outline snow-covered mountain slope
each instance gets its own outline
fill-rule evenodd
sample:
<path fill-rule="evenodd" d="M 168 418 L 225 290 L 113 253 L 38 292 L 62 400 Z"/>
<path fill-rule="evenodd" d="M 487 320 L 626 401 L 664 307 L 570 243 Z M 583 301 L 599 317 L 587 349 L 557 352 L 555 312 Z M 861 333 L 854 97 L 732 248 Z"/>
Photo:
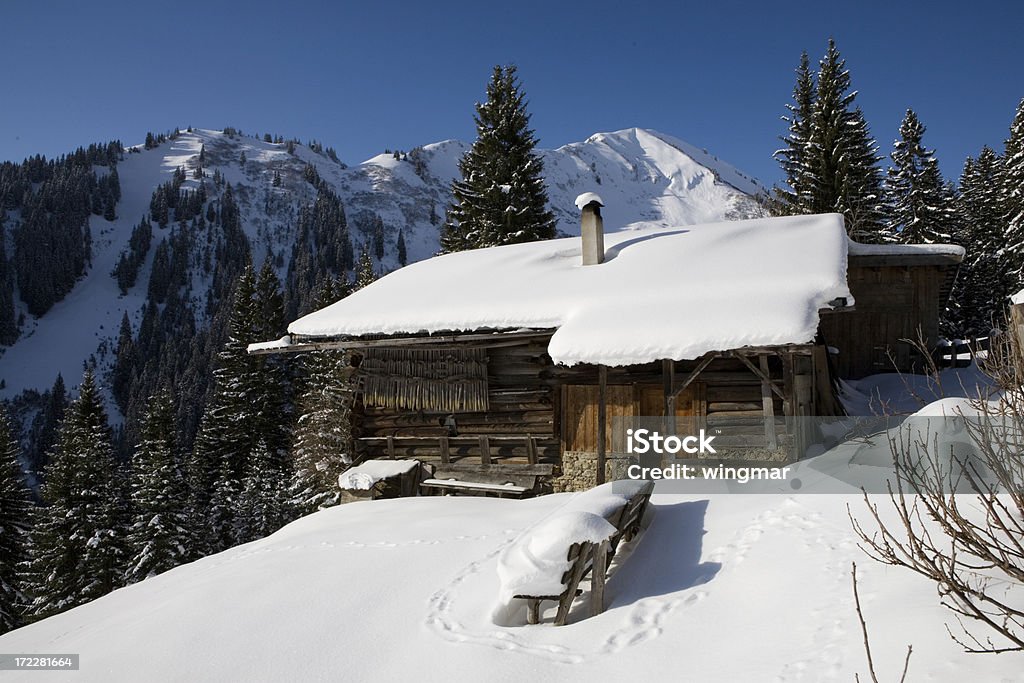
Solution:
<path fill-rule="evenodd" d="M 126 311 L 137 330 L 156 245 L 171 232 L 156 228 L 151 248 L 134 287 L 122 297 L 111 273 L 136 224 L 148 213 L 151 194 L 181 166 L 188 174 L 182 190 L 196 189 L 201 181 L 193 177 L 202 150 L 207 186 L 212 188 L 210 177 L 218 171 L 233 188 L 256 262 L 273 254 L 283 278 L 295 239 L 298 210 L 315 199 L 316 191 L 302 173 L 309 163 L 343 200 L 355 252 L 372 240 L 373 222 L 378 216 L 385 225 L 385 254 L 376 265 L 383 272 L 399 267 L 396 240 L 402 230 L 410 262 L 434 255 L 453 177 L 458 177 L 458 162 L 469 145 L 456 141 L 438 142 L 401 155 L 383 154 L 350 168 L 305 145 L 267 142 L 257 138 L 199 129 L 183 133 L 152 149 L 129 152 L 118 166 L 122 195 L 114 222 L 92 216 L 93 254 L 91 267 L 68 296 L 38 319 L 27 314 L 20 339 L 0 355 L 1 398 L 10 398 L 27 389 L 47 389 L 60 372 L 71 387 L 78 384 L 84 363 L 94 356 L 101 368 L 111 361 L 120 319 Z M 551 207 L 564 234 L 578 234 L 578 213 L 572 201 L 583 191 L 599 191 L 606 204 L 605 229 L 619 230 L 637 222 L 682 225 L 745 217 L 758 213 L 751 196 L 762 189 L 755 181 L 704 151 L 668 136 L 641 128 L 594 135 L 586 141 L 542 152 Z M 210 283 L 193 274 L 193 298 L 200 303 Z"/>

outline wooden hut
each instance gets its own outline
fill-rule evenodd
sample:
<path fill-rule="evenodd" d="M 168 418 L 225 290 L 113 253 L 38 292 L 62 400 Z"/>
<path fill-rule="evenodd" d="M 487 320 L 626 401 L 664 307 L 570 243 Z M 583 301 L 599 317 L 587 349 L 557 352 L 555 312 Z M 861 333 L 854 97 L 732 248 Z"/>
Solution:
<path fill-rule="evenodd" d="M 556 474 L 556 489 L 582 488 L 604 480 L 609 463 L 626 455 L 621 418 L 673 418 L 672 430 L 716 429 L 718 446 L 734 457 L 785 460 L 798 456 L 812 436 L 801 418 L 841 414 L 833 365 L 819 328 L 843 330 L 859 292 L 847 286 L 848 242 L 841 215 L 788 217 L 675 228 L 653 227 L 603 235 L 599 197 L 582 195 L 582 237 L 476 250 L 437 257 L 400 269 L 353 295 L 291 324 L 287 339 L 251 347 L 254 354 L 347 348 L 358 368 L 354 429 L 359 458 L 413 458 L 443 467 L 470 462 L 492 473 Z"/>

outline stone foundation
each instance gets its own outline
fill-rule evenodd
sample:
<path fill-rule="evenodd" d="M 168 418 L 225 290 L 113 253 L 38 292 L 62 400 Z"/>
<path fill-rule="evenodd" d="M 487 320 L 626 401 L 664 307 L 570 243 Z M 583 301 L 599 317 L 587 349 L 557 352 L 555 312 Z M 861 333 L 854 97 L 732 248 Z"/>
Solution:
<path fill-rule="evenodd" d="M 561 475 L 552 481 L 553 492 L 567 492 L 588 490 L 596 485 L 597 463 L 597 453 L 583 452 L 566 452 L 562 454 Z M 626 469 L 631 462 L 629 457 L 623 454 L 607 454 L 605 465 L 605 480 L 610 481 L 626 478 Z"/>

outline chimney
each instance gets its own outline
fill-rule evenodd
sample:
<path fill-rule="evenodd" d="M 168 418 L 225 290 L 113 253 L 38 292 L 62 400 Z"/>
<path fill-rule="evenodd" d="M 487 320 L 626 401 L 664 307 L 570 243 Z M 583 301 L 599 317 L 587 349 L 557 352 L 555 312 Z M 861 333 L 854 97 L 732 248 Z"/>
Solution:
<path fill-rule="evenodd" d="M 603 224 L 600 208 L 604 205 L 601 199 L 596 193 L 588 192 L 578 196 L 575 201 L 576 206 L 581 212 L 582 265 L 593 265 L 603 263 L 605 259 Z"/>

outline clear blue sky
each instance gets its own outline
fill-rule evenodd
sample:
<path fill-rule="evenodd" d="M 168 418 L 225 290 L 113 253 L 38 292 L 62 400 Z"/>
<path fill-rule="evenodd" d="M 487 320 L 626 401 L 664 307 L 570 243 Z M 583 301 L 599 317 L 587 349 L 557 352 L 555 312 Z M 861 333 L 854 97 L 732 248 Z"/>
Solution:
<path fill-rule="evenodd" d="M 926 144 L 937 149 L 946 177 L 957 177 L 965 157 L 987 144 L 1000 148 L 1024 86 L 1019 30 L 1024 26 L 1024 9 L 1013 1 L 931 2 L 653 2 L 563 1 L 389 2 L 161 2 L 6 0 L 0 5 L 0 84 L 0 159 L 20 159 L 35 152 L 53 156 L 87 143 L 117 138 L 128 144 L 141 142 L 146 132 L 196 126 L 317 139 L 336 148 L 344 161 L 353 164 L 389 148 L 404 148 L 449 138 L 473 139 L 472 104 L 481 99 L 493 64 L 517 63 L 541 146 L 554 147 L 602 132 L 633 126 L 653 128 L 705 148 L 769 184 L 779 180 L 779 171 L 771 156 L 784 125 L 778 120 L 789 100 L 799 53 L 806 48 L 815 62 L 834 35 L 852 73 L 854 88 L 883 152 L 887 155 L 906 107 L 913 107 L 927 127 Z"/>

